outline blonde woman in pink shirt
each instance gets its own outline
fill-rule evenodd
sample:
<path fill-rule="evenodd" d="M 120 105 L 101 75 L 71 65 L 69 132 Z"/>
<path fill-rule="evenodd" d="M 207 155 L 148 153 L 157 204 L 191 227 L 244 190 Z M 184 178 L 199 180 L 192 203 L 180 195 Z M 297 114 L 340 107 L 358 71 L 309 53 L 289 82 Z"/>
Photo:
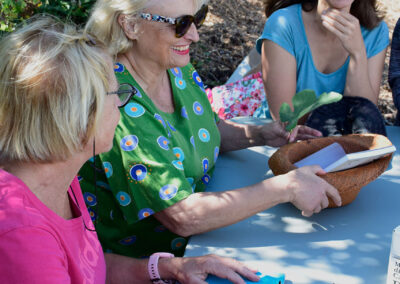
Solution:
<path fill-rule="evenodd" d="M 120 116 L 118 108 L 123 106 L 133 94 L 133 89 L 126 86 L 119 88 L 113 70 L 111 58 L 105 53 L 104 48 L 89 37 L 80 33 L 72 26 L 63 24 L 53 18 L 42 16 L 36 18 L 24 27 L 2 39 L 0 45 L 0 283 L 106 283 L 149 283 L 169 283 L 173 278 L 183 283 L 203 283 L 209 272 L 228 279 L 235 283 L 244 283 L 240 275 L 257 282 L 258 277 L 243 265 L 233 260 L 210 255 L 196 258 L 176 258 L 166 254 L 155 254 L 148 260 L 139 260 L 103 252 L 82 195 L 76 175 L 82 164 L 94 155 L 112 148 L 113 135 Z"/>

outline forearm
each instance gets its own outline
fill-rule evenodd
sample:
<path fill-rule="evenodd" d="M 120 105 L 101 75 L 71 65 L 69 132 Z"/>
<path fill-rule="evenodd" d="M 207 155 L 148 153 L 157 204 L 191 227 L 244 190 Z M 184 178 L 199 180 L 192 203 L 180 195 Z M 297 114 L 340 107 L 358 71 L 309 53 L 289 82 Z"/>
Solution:
<path fill-rule="evenodd" d="M 367 98 L 375 104 L 378 102 L 379 91 L 374 90 L 372 86 L 368 71 L 368 62 L 365 51 L 364 51 L 357 54 L 350 56 L 350 60 L 346 80 L 346 84 L 344 92 L 344 96 L 357 96 Z M 382 70 L 376 70 L 376 72 L 382 72 Z"/>
<path fill-rule="evenodd" d="M 262 133 L 262 125 L 247 125 L 235 123 L 230 121 L 220 120 L 218 126 L 221 136 L 221 146 L 220 148 L 221 152 L 225 152 L 237 150 L 246 148 L 254 146 L 265 145 L 265 140 Z"/>
<path fill-rule="evenodd" d="M 106 276 L 106 283 L 110 284 L 137 283 L 151 283 L 147 267 L 148 260 L 136 259 L 124 256 L 109 253 L 105 253 L 106 269 L 107 267 Z"/>
<path fill-rule="evenodd" d="M 285 188 L 286 181 L 283 176 L 278 176 L 263 181 L 257 184 L 233 190 L 218 192 L 208 192 L 196 193 L 155 215 L 158 220 L 170 230 L 182 236 L 188 236 L 205 232 L 235 223 L 247 218 L 257 213 L 268 209 L 280 203 L 287 202 L 290 200 L 289 191 Z"/>

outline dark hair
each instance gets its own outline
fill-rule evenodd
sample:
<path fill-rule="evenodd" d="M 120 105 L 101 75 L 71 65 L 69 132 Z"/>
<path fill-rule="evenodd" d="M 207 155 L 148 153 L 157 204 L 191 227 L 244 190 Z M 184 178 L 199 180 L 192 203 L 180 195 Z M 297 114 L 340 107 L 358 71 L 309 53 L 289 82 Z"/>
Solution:
<path fill-rule="evenodd" d="M 372 29 L 378 25 L 383 18 L 382 12 L 378 12 L 376 0 L 355 0 L 351 7 L 350 13 L 358 19 L 360 23 L 360 25 L 368 29 Z M 274 12 L 279 9 L 284 8 L 290 6 L 294 4 L 301 4 L 304 11 L 308 12 L 314 9 L 318 5 L 318 0 L 263 0 L 265 7 L 265 14 L 267 18 Z"/>

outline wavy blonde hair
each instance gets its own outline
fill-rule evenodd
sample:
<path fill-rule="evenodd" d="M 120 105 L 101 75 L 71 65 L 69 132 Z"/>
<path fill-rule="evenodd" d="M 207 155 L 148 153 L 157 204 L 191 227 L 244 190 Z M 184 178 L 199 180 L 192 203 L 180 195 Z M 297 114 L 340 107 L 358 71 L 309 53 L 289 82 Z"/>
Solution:
<path fill-rule="evenodd" d="M 81 33 L 72 25 L 64 24 L 52 17 L 41 15 L 36 17 L 24 27 L 12 33 L 1 40 L 0 47 L 0 165 L 11 161 L 50 162 L 64 160 L 83 148 L 89 139 L 93 137 L 102 111 L 105 94 L 108 89 L 108 76 L 110 68 L 104 48 L 100 46 L 93 46 L 88 37 Z"/>
<path fill-rule="evenodd" d="M 131 20 L 135 21 L 137 15 L 145 9 L 153 5 L 156 5 L 157 1 L 164 1 L 162 0 L 98 0 L 92 9 L 91 14 L 85 28 L 87 32 L 94 35 L 107 46 L 109 53 L 113 56 L 124 53 L 132 47 L 132 41 L 127 38 L 122 28 L 118 22 L 118 17 L 121 15 L 127 15 Z M 209 0 L 192 0 L 198 9 L 202 5 L 207 3 Z"/>

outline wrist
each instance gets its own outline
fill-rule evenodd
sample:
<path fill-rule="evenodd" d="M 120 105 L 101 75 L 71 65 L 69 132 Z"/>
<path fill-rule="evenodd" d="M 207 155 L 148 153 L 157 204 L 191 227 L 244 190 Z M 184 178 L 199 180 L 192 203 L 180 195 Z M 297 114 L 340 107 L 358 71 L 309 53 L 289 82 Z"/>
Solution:
<path fill-rule="evenodd" d="M 165 264 L 166 260 L 171 260 L 172 257 L 173 259 L 173 255 L 169 253 L 165 253 L 161 252 L 162 253 L 155 253 L 150 256 L 148 264 L 148 271 L 150 279 L 154 284 L 169 284 L 174 283 L 168 279 L 173 279 L 173 276 L 169 272 L 168 266 Z"/>

